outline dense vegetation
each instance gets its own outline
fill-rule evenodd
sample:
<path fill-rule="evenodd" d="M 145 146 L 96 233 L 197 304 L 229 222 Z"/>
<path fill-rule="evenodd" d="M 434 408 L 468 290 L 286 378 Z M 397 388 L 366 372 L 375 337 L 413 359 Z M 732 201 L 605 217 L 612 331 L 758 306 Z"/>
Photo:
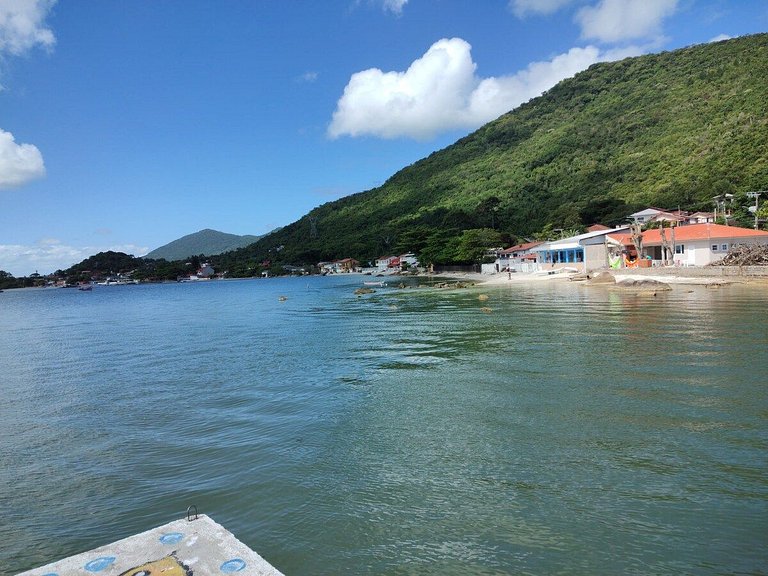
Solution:
<path fill-rule="evenodd" d="M 768 74 L 768 34 L 763 34 L 594 66 L 446 148 L 396 173 L 381 187 L 320 206 L 296 222 L 246 248 L 212 259 L 218 268 L 242 274 L 265 261 L 301 264 L 350 256 L 365 261 L 387 253 L 415 251 L 427 261 L 443 262 L 464 260 L 457 246 L 467 242 L 466 230 L 495 228 L 506 242 L 532 235 L 545 227 L 571 229 L 599 222 L 610 225 L 623 221 L 629 213 L 649 205 L 670 208 L 713 210 L 712 197 L 721 193 L 743 194 L 768 187 L 768 99 L 764 95 Z"/>

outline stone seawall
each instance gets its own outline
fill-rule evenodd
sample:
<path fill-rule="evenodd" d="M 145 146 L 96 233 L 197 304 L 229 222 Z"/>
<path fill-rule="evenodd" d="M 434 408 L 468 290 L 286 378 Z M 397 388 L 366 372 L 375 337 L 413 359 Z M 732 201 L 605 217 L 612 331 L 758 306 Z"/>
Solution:
<path fill-rule="evenodd" d="M 706 266 L 704 267 L 662 267 L 622 269 L 612 270 L 614 274 L 638 276 L 662 276 L 696 278 L 710 278 L 733 277 L 758 278 L 768 278 L 768 266 Z"/>

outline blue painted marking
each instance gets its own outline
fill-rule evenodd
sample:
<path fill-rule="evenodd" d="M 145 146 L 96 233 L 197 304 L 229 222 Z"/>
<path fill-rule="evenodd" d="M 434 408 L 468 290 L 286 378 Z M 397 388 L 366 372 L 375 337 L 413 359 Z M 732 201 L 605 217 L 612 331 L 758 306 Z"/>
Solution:
<path fill-rule="evenodd" d="M 99 572 L 107 568 L 117 559 L 113 556 L 104 557 L 98 558 L 87 563 L 84 567 L 86 571 L 93 572 Z"/>
<path fill-rule="evenodd" d="M 161 543 L 169 545 L 177 543 L 183 539 L 183 534 L 178 532 L 164 534 L 158 539 Z"/>
<path fill-rule="evenodd" d="M 220 568 L 221 571 L 227 573 L 238 572 L 242 570 L 246 567 L 246 562 L 238 558 L 234 558 L 223 563 Z"/>
<path fill-rule="evenodd" d="M 43 576 L 60 576 L 56 573 L 46 573 L 48 574 L 44 574 Z"/>

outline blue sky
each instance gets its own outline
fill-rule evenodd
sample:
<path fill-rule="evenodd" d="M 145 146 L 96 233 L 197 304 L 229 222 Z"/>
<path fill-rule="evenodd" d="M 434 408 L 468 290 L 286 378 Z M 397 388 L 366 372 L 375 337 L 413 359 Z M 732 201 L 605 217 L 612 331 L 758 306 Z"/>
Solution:
<path fill-rule="evenodd" d="M 595 62 L 665 50 L 768 30 L 768 2 L 762 0 L 209 0 L 0 0 L 0 269 L 18 276 L 63 269 L 105 249 L 140 255 L 184 235 L 206 228 L 237 234 L 260 234 L 294 221 L 321 203 L 378 186 L 396 171 L 445 146 Z"/>

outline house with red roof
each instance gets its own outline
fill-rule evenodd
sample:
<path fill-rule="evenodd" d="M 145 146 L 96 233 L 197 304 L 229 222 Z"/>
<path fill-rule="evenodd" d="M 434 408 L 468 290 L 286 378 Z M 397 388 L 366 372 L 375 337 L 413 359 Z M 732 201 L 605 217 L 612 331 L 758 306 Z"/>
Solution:
<path fill-rule="evenodd" d="M 732 226 L 728 226 L 712 223 L 700 223 L 663 229 L 667 244 L 672 254 L 673 264 L 680 266 L 705 266 L 723 258 L 731 248 L 740 245 L 768 245 L 768 232 Z M 638 255 L 642 258 L 650 258 L 655 266 L 665 263 L 662 252 L 663 244 L 662 233 L 660 229 L 650 229 L 642 233 L 643 254 Z M 631 234 L 624 233 L 611 234 L 611 239 L 620 244 L 627 253 L 636 256 Z"/>
<path fill-rule="evenodd" d="M 531 272 L 535 270 L 537 257 L 532 248 L 534 248 L 542 243 L 541 241 L 535 241 L 515 245 L 498 252 L 495 264 L 495 272 L 505 272 L 509 271 L 518 272 Z"/>
<path fill-rule="evenodd" d="M 632 214 L 627 218 L 635 223 L 646 224 L 656 222 L 672 223 L 672 225 L 685 225 L 701 223 L 715 222 L 716 218 L 715 213 L 709 212 L 697 212 L 691 213 L 681 210 L 663 210 L 655 207 L 651 207 Z M 729 216 L 730 212 L 726 210 L 725 215 Z"/>
<path fill-rule="evenodd" d="M 400 265 L 400 256 L 390 255 L 388 256 L 384 256 L 378 257 L 375 261 L 375 267 L 380 271 L 385 271 L 393 269 L 399 269 Z"/>
<path fill-rule="evenodd" d="M 359 267 L 359 262 L 352 258 L 343 258 L 345 259 L 336 260 L 329 262 L 322 262 L 318 263 L 318 267 L 325 273 L 348 273 L 357 271 Z"/>

